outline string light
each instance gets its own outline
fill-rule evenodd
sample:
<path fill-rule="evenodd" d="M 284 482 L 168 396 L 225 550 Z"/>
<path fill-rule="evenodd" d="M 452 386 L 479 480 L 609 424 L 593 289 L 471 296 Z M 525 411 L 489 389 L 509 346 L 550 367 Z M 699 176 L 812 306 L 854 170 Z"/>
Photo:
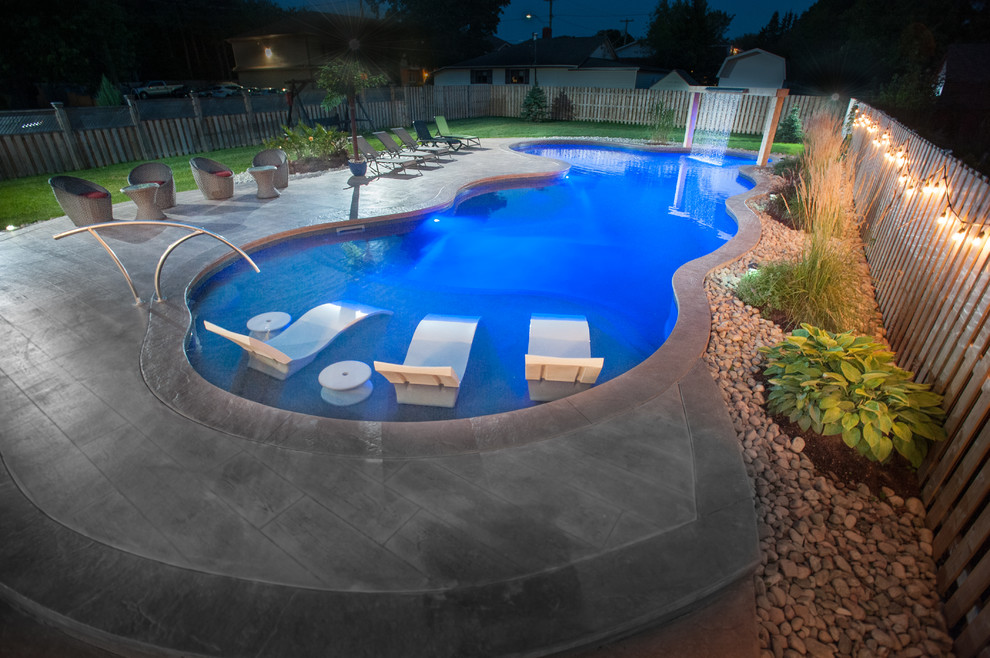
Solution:
<path fill-rule="evenodd" d="M 985 237 L 985 232 L 980 230 L 980 233 L 972 238 L 971 242 L 973 246 L 978 246 L 984 241 Z"/>

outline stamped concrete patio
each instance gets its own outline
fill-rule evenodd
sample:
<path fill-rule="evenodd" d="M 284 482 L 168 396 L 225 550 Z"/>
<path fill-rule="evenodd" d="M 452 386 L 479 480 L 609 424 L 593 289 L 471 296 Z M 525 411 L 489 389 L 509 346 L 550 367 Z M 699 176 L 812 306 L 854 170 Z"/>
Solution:
<path fill-rule="evenodd" d="M 0 470 L 0 598 L 85 642 L 122 655 L 287 656 L 418 656 L 542 655 L 588 647 L 692 614 L 695 626 L 668 625 L 677 633 L 704 632 L 699 648 L 727 639 L 734 655 L 757 655 L 755 618 L 720 611 L 705 618 L 703 608 L 728 590 L 735 611 L 748 598 L 730 587 L 746 579 L 759 558 L 751 489 L 721 396 L 700 358 L 707 342 L 711 319 L 701 282 L 708 270 L 745 252 L 757 241 L 759 228 L 743 201 L 756 190 L 728 202 L 741 227 L 738 237 L 716 253 L 683 266 L 675 276 L 680 318 L 667 344 L 633 371 L 577 396 L 515 412 L 454 421 L 411 423 L 354 422 L 306 416 L 245 401 L 209 385 L 189 367 L 182 350 L 190 329 L 182 292 L 203 270 L 230 255 L 226 246 L 202 236 L 179 247 L 164 265 L 164 302 L 152 301 L 154 265 L 181 229 L 130 227 L 102 231 L 133 277 L 144 302 L 136 306 L 120 273 L 98 243 L 86 234 L 55 241 L 51 236 L 73 228 L 65 217 L 0 235 L 0 321 L 7 344 L 0 365 L 0 451 L 5 469 Z M 268 235 L 334 222 L 360 223 L 448 205 L 460 190 L 479 180 L 506 178 L 554 179 L 566 169 L 562 163 L 510 151 L 507 140 L 486 140 L 482 149 L 462 150 L 450 161 L 424 167 L 423 176 L 390 175 L 364 182 L 343 171 L 293 180 L 280 199 L 257 200 L 253 183 L 239 184 L 229 201 L 204 201 L 198 191 L 180 193 L 170 220 L 203 227 L 249 249 Z M 115 219 L 133 219 L 134 205 L 116 204 Z"/>

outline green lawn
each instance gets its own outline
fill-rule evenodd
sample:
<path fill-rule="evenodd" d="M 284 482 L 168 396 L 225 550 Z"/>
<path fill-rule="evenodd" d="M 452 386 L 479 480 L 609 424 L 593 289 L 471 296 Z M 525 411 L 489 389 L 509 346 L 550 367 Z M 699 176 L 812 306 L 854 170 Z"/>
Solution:
<path fill-rule="evenodd" d="M 533 123 L 513 118 L 489 117 L 449 121 L 451 128 L 457 132 L 476 135 L 483 138 L 512 137 L 522 138 L 555 136 L 578 137 L 606 137 L 636 139 L 648 139 L 650 130 L 646 126 L 601 122 L 556 121 Z M 50 174 L 17 179 L 0 181 L 0 226 L 19 226 L 64 215 L 47 182 Z M 126 186 L 127 173 L 137 164 L 133 162 L 64 173 L 98 183 L 110 191 L 114 203 L 129 200 L 119 189 Z M 237 172 L 242 172 L 251 166 L 252 157 L 263 148 L 259 145 L 195 154 L 223 162 Z M 192 155 L 184 155 L 159 160 L 172 168 L 177 191 L 196 189 L 188 163 Z M 728 147 L 756 151 L 761 143 L 758 135 L 732 135 Z M 774 143 L 774 153 L 798 154 L 803 147 L 799 144 L 784 144 Z M 369 141 L 379 149 L 382 145 L 369 134 Z"/>

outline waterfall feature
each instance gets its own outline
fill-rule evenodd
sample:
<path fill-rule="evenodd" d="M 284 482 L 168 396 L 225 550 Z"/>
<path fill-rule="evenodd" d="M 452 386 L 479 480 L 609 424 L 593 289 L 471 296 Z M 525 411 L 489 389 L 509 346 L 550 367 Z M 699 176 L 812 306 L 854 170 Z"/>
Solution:
<path fill-rule="evenodd" d="M 692 145 L 691 158 L 711 164 L 722 166 L 729 137 L 742 96 L 741 90 L 723 91 L 710 87 L 702 96 Z"/>

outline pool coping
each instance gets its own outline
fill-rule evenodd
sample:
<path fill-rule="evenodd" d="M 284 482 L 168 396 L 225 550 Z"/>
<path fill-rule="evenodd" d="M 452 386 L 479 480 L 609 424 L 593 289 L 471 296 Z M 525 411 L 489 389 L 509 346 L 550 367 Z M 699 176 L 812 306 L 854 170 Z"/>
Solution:
<path fill-rule="evenodd" d="M 722 251 L 736 259 L 747 250 L 723 250 L 683 266 L 675 275 L 675 287 L 696 280 L 698 288 L 680 304 L 703 301 L 705 310 L 690 315 L 697 333 L 680 328 L 697 356 L 670 359 L 682 372 L 665 373 L 672 383 L 637 406 L 589 422 L 578 405 L 564 406 L 565 421 L 537 426 L 488 427 L 497 440 L 512 439 L 512 432 L 567 441 L 583 429 L 607 431 L 622 415 L 639 421 L 622 427 L 644 432 L 652 401 L 670 389 L 688 424 L 695 477 L 695 519 L 633 542 L 604 548 L 598 553 L 513 579 L 460 585 L 445 589 L 378 592 L 280 584 L 165 562 L 93 538 L 52 515 L 26 493 L 13 472 L 0 468 L 0 525 L 8 529 L 8 540 L 0 544 L 0 596 L 90 643 L 130 655 L 325 655 L 328 646 L 337 648 L 341 655 L 542 655 L 625 635 L 683 614 L 750 573 L 760 559 L 750 480 L 743 467 L 740 446 L 714 380 L 700 358 L 712 326 L 702 282 Z M 189 321 L 181 303 L 166 301 L 147 310 L 170 330 L 159 332 L 182 342 Z M 408 459 L 394 443 L 385 443 L 379 427 L 377 460 Z M 760 186 L 730 200 L 729 213 L 749 212 L 744 199 L 759 193 Z M 250 421 L 235 408 L 217 410 L 231 425 Z M 758 242 L 759 224 L 744 232 L 739 218 L 741 238 Z M 405 436 L 426 442 L 438 441 L 427 429 Z M 471 424 L 452 429 L 479 436 Z M 310 428 L 300 427 L 318 440 L 328 439 Z M 572 414 L 586 419 L 569 429 Z M 362 438 L 360 426 L 352 438 Z M 425 423 L 402 423 L 422 428 Z"/>
<path fill-rule="evenodd" d="M 705 351 L 711 331 L 711 312 L 703 286 L 707 273 L 739 258 L 759 243 L 760 219 L 746 205 L 747 199 L 767 192 L 756 175 L 757 166 L 740 166 L 740 175 L 754 184 L 754 188 L 726 200 L 726 210 L 738 224 L 736 236 L 713 252 L 684 264 L 675 271 L 672 282 L 679 318 L 664 344 L 642 362 L 621 375 L 581 393 L 528 408 L 469 418 L 429 421 L 359 421 L 317 416 L 275 408 L 236 396 L 207 382 L 190 365 L 184 351 L 192 318 L 184 299 L 151 304 L 147 331 L 140 355 L 141 373 L 153 394 L 175 411 L 203 425 L 249 440 L 290 449 L 332 454 L 343 457 L 387 459 L 428 458 L 506 448 L 563 434 L 607 420 L 641 405 L 658 396 L 685 375 Z M 552 180 L 566 174 L 566 168 L 550 173 L 507 175 L 483 178 L 460 187 L 431 207 L 373 218 L 302 227 L 249 242 L 244 248 L 247 252 L 306 233 L 323 232 L 356 224 L 400 223 L 412 217 L 447 208 L 473 190 L 492 185 L 531 185 L 534 180 Z M 652 152 L 690 153 L 686 148 L 631 145 L 584 139 L 514 141 L 508 148 L 526 144 L 555 143 L 602 145 Z M 229 254 L 200 270 L 186 289 L 231 261 Z"/>

